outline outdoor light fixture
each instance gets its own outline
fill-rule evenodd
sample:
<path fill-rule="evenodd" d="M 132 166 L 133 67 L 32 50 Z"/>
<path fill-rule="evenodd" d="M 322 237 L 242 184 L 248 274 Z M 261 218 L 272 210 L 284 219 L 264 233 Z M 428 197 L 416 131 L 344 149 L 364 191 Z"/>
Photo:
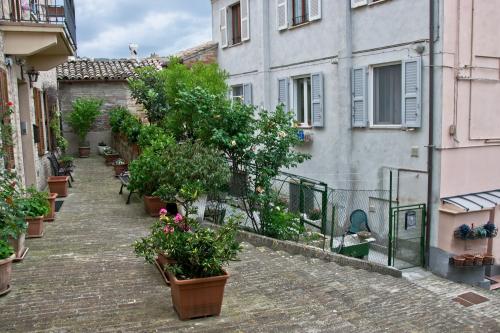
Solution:
<path fill-rule="evenodd" d="M 34 68 L 33 68 L 27 72 L 28 78 L 29 76 L 30 87 L 34 86 L 33 85 L 33 83 L 37 82 L 40 73 L 39 72 L 39 71 L 34 70 Z"/>

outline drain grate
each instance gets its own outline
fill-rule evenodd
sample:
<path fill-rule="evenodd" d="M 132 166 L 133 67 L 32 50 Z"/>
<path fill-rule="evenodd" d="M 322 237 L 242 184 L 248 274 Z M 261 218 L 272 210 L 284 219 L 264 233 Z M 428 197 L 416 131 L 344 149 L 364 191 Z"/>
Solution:
<path fill-rule="evenodd" d="M 478 294 L 473 292 L 469 292 L 459 295 L 455 298 L 452 300 L 466 307 L 482 303 L 489 301 L 489 299 Z"/>

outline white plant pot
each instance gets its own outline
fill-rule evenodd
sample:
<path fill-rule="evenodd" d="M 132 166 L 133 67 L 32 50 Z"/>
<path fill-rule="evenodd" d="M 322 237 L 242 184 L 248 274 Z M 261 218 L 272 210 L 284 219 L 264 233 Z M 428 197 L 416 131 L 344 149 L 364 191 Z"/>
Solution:
<path fill-rule="evenodd" d="M 104 155 L 104 152 L 106 148 L 110 148 L 107 146 L 98 146 L 98 151 L 99 155 Z"/>

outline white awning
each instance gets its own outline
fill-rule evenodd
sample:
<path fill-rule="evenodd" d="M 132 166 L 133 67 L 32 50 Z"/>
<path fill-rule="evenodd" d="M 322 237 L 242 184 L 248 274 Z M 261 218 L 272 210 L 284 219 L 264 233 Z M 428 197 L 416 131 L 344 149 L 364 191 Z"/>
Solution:
<path fill-rule="evenodd" d="M 500 205 L 500 190 L 492 190 L 494 191 L 481 192 L 462 195 L 444 198 L 442 200 L 443 203 L 451 204 L 456 206 L 468 212 L 472 212 L 477 211 L 493 209 L 498 205 Z"/>

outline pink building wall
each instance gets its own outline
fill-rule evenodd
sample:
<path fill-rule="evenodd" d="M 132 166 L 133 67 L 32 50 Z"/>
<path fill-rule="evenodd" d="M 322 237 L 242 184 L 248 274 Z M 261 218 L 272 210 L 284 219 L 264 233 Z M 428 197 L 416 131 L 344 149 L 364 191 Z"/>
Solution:
<path fill-rule="evenodd" d="M 439 149 L 441 162 L 440 170 L 441 178 L 439 186 L 441 198 L 456 195 L 500 189 L 500 4 L 500 0 L 443 0 L 442 49 L 443 68 L 441 142 Z M 453 230 L 462 224 L 484 223 L 488 221 L 489 212 L 457 214 L 450 214 L 441 212 L 438 230 L 438 247 L 452 253 L 481 252 L 485 251 L 485 241 L 469 242 L 468 248 L 463 248 L 462 241 L 452 239 Z M 500 258 L 500 240 L 494 239 L 494 254 Z M 500 213 L 497 213 L 494 223 L 500 226 Z"/>

